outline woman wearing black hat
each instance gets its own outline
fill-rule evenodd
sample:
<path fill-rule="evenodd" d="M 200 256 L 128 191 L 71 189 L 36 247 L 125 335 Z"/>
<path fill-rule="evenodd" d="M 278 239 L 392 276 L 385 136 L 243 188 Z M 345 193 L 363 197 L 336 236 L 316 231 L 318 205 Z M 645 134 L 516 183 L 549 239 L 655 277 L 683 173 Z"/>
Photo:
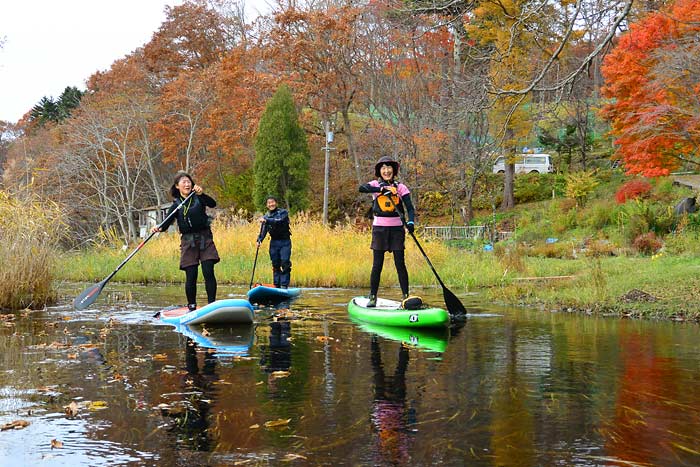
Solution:
<path fill-rule="evenodd" d="M 178 207 L 183 200 L 194 190 L 195 195 L 179 210 L 177 216 L 172 217 L 160 227 L 154 227 L 152 231 L 166 231 L 176 218 L 181 237 L 181 248 L 180 269 L 186 273 L 185 291 L 190 311 L 196 309 L 196 304 L 198 269 L 200 262 L 205 282 L 205 286 L 209 303 L 216 301 L 217 283 L 214 273 L 214 265 L 220 261 L 219 255 L 213 240 L 213 236 L 210 226 L 211 220 L 205 211 L 207 207 L 212 208 L 216 206 L 215 200 L 204 193 L 202 187 L 194 183 L 190 175 L 180 171 L 176 176 L 170 191 L 174 201 L 167 214 L 169 214 Z"/>
<path fill-rule="evenodd" d="M 396 268 L 400 285 L 404 299 L 408 297 L 409 289 L 409 280 L 405 262 L 405 233 L 402 220 L 397 209 L 405 213 L 407 219 L 406 228 L 412 233 L 414 229 L 414 209 L 411 199 L 409 189 L 403 184 L 396 181 L 399 169 L 399 163 L 388 156 L 382 156 L 375 166 L 375 176 L 378 178 L 360 186 L 359 191 L 363 193 L 371 193 L 373 197 L 373 219 L 371 248 L 373 252 L 373 262 L 370 279 L 370 291 L 367 307 L 376 307 L 377 296 L 384 259 L 385 252 L 389 251 L 393 253 Z"/>

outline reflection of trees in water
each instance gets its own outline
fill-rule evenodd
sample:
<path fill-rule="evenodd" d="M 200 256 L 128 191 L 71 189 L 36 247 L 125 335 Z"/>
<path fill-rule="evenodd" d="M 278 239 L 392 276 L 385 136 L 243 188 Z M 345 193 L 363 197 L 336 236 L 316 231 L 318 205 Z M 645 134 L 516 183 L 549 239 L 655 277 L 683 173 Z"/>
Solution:
<path fill-rule="evenodd" d="M 220 379 L 216 371 L 217 357 L 211 352 L 197 352 L 197 345 L 188 337 L 185 349 L 185 364 L 186 374 L 182 376 L 184 398 L 181 402 L 181 410 L 172 410 L 167 414 L 175 419 L 175 424 L 172 429 L 187 449 L 199 451 L 210 451 L 213 445 L 209 430 L 209 414 L 212 403 L 218 398 L 218 391 L 214 383 Z M 203 355 L 203 362 L 200 369 L 199 353 Z"/>
<path fill-rule="evenodd" d="M 400 345 L 397 365 L 393 375 L 386 375 L 383 366 L 380 347 L 377 336 L 373 335 L 371 341 L 371 359 L 374 377 L 374 384 L 375 394 L 371 416 L 372 426 L 376 435 L 375 442 L 375 453 L 378 457 L 377 462 L 393 465 L 409 465 L 410 458 L 409 451 L 410 437 L 408 425 L 415 422 L 415 411 L 407 407 L 406 400 L 406 384 L 405 375 L 409 360 L 409 350 L 404 344 Z"/>
<path fill-rule="evenodd" d="M 698 465 L 697 423 L 688 423 L 688 418 L 678 416 L 679 409 L 687 413 L 689 408 L 698 406 L 693 398 L 685 400 L 680 396 L 697 392 L 685 390 L 679 382 L 683 380 L 676 358 L 658 353 L 653 337 L 633 332 L 619 336 L 622 368 L 613 416 L 606 423 L 603 430 L 606 451 L 616 458 L 638 465 Z"/>

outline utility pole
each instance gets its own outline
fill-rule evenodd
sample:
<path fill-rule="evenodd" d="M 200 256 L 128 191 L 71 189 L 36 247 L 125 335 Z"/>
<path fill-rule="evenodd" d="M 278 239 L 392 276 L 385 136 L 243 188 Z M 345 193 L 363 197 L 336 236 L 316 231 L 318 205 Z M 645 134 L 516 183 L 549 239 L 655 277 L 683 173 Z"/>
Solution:
<path fill-rule="evenodd" d="M 330 120 L 324 120 L 325 137 L 325 146 L 322 148 L 325 152 L 324 179 L 324 187 L 323 212 L 322 221 L 324 225 L 328 224 L 329 184 L 330 158 L 330 151 L 336 149 L 330 146 L 334 139 L 334 135 L 332 131 L 330 131 Z"/>

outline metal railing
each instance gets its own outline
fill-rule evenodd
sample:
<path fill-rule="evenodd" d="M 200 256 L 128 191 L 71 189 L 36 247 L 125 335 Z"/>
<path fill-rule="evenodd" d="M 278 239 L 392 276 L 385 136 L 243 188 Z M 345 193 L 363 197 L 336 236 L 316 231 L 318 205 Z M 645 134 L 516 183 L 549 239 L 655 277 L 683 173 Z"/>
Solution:
<path fill-rule="evenodd" d="M 483 238 L 486 231 L 486 226 L 480 225 L 482 226 L 427 226 L 423 228 L 425 237 L 437 238 L 442 240 L 465 239 L 476 239 Z"/>
<path fill-rule="evenodd" d="M 474 240 L 491 238 L 491 233 L 490 226 L 482 225 L 476 226 L 429 226 L 423 227 L 423 235 L 426 237 L 444 240 L 469 239 Z M 496 231 L 494 237 L 494 241 L 502 241 L 508 239 L 513 235 L 513 231 Z"/>

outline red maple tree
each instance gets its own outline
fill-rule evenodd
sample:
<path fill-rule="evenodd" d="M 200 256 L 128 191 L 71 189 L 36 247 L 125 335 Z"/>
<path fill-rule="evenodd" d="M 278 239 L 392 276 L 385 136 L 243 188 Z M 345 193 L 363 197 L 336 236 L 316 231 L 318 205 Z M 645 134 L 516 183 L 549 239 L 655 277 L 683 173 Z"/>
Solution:
<path fill-rule="evenodd" d="M 603 110 L 604 116 L 610 120 L 616 140 L 618 154 L 623 159 L 628 173 L 653 177 L 665 175 L 685 164 L 700 164 L 700 102 L 697 98 L 700 87 L 700 63 L 697 59 L 700 53 L 700 45 L 693 39 L 700 31 L 700 0 L 679 0 L 660 11 L 652 13 L 636 24 L 631 25 L 630 31 L 621 37 L 615 49 L 606 57 L 602 71 L 606 81 L 602 95 L 612 100 Z"/>

